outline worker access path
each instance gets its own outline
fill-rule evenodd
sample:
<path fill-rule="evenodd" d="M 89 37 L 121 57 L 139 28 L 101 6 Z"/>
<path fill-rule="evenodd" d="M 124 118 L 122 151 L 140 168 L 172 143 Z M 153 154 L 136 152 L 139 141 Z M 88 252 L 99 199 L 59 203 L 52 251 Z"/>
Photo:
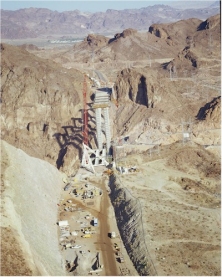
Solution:
<path fill-rule="evenodd" d="M 133 265 L 133 264 L 128 255 L 120 236 L 117 224 L 113 207 L 110 200 L 109 194 L 107 190 L 108 186 L 108 177 L 106 178 L 98 178 L 98 181 L 94 181 L 97 186 L 103 190 L 103 196 L 101 200 L 98 215 L 100 231 L 100 235 L 97 242 L 97 249 L 102 251 L 102 255 L 105 271 L 105 275 L 110 276 L 118 276 L 122 275 L 131 276 L 138 276 L 137 272 Z M 124 263 L 120 264 L 117 260 L 116 251 L 114 247 L 114 243 L 116 243 L 120 249 L 120 253 L 124 256 Z M 113 231 L 117 234 L 116 239 L 112 239 L 107 235 Z"/>

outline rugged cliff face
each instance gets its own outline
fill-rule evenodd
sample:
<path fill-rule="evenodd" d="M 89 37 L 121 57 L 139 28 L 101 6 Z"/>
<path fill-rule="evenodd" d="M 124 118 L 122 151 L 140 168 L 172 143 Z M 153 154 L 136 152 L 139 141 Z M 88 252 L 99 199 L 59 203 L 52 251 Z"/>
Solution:
<path fill-rule="evenodd" d="M 210 102 L 208 103 L 203 107 L 199 110 L 197 117 L 200 120 L 204 120 L 208 122 L 212 122 L 214 123 L 214 127 L 219 128 L 220 128 L 221 118 L 221 96 L 215 98 Z"/>
<path fill-rule="evenodd" d="M 145 71 L 138 68 L 125 69 L 119 72 L 114 87 L 118 100 L 119 105 L 116 111 L 116 116 L 114 120 L 115 131 L 117 136 L 129 136 L 131 142 L 140 142 L 153 143 L 156 141 L 163 144 L 169 144 L 182 139 L 181 133 L 182 131 L 181 121 L 192 121 L 192 129 L 194 132 L 193 140 L 201 144 L 209 144 L 211 140 L 215 144 L 219 144 L 219 136 L 216 132 L 220 130 L 215 130 L 213 134 L 203 132 L 203 130 L 214 128 L 220 128 L 220 109 L 221 101 L 219 96 L 206 104 L 206 99 L 198 95 L 204 95 L 203 88 L 197 86 L 191 89 L 194 85 L 192 80 L 181 78 L 179 82 L 177 79 L 171 79 L 164 76 L 162 70 L 156 70 L 147 66 Z M 188 89 L 195 96 L 189 97 Z M 216 93 L 212 90 L 212 95 Z M 201 135 L 201 141 L 199 138 Z"/>
<path fill-rule="evenodd" d="M 130 100 L 135 103 L 146 106 L 147 108 L 153 106 L 153 102 L 154 88 L 153 86 L 156 80 L 156 78 L 153 73 L 147 76 L 147 74 L 142 74 L 139 72 L 135 70 L 128 69 L 124 69 L 118 74 L 115 85 L 114 89 L 116 90 L 118 101 L 123 103 L 125 101 Z"/>
<path fill-rule="evenodd" d="M 27 153 L 32 156 L 44 159 L 55 165 L 60 169 L 66 170 L 70 173 L 74 170 L 75 166 L 78 162 L 82 142 L 81 125 L 82 94 L 83 82 L 83 74 L 76 70 L 71 70 L 65 69 L 53 62 L 39 58 L 18 47 L 2 44 L 1 49 L 2 62 L 1 73 L 2 80 L 1 85 L 2 96 L 1 100 L 2 106 L 1 121 L 2 119 L 2 138 L 17 147 L 22 149 Z M 65 162 L 67 156 L 70 162 Z M 71 163 L 73 168 L 68 168 Z"/>

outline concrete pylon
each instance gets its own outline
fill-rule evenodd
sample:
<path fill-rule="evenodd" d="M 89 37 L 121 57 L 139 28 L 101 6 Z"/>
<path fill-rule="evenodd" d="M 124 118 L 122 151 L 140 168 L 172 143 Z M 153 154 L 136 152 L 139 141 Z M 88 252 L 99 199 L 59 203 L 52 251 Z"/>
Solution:
<path fill-rule="evenodd" d="M 102 148 L 102 136 L 101 121 L 101 113 L 102 109 L 101 108 L 97 108 L 95 109 L 96 117 L 96 122 L 97 138 L 97 142 L 98 146 L 97 144 L 99 150 L 103 149 Z"/>
<path fill-rule="evenodd" d="M 103 109 L 104 113 L 105 127 L 106 140 L 106 144 L 107 154 L 109 154 L 110 150 L 111 139 L 110 126 L 109 112 L 109 108 L 107 107 Z"/>

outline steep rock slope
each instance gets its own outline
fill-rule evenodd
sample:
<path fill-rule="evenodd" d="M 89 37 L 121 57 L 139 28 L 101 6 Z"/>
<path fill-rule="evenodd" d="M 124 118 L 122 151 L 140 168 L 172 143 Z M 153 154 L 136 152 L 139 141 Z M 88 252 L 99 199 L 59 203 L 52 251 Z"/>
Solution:
<path fill-rule="evenodd" d="M 182 132 L 191 131 L 192 139 L 198 143 L 203 144 L 220 144 L 220 97 L 216 97 L 218 91 L 208 89 L 207 92 L 211 96 L 208 101 L 205 97 L 200 97 L 203 92 L 203 88 L 201 86 L 191 90 L 190 95 L 187 92 L 187 87 L 194 86 L 192 78 L 176 78 L 174 79 L 166 78 L 161 71 L 146 67 L 146 70 L 142 69 L 125 69 L 119 72 L 114 87 L 118 100 L 118 107 L 115 114 L 113 131 L 116 136 L 129 136 L 132 143 L 139 142 L 149 144 L 158 143 L 169 144 L 182 139 Z M 190 124 L 181 124 L 190 121 Z M 209 128 L 210 132 L 206 132 Z"/>
<path fill-rule="evenodd" d="M 221 96 L 215 98 L 210 102 L 205 105 L 205 106 L 200 109 L 197 115 L 197 118 L 200 120 L 205 120 L 208 122 L 212 121 L 216 124 L 215 126 L 219 128 L 220 127 L 221 119 Z"/>
<path fill-rule="evenodd" d="M 165 24 L 153 25 L 152 30 L 157 36 L 163 30 L 168 34 L 167 40 L 176 41 L 181 44 L 181 49 L 171 62 L 167 66 L 168 70 L 171 66 L 175 66 L 178 72 L 180 73 L 185 70 L 191 70 L 198 67 L 205 66 L 213 66 L 217 69 L 220 65 L 219 60 L 221 55 L 220 50 L 221 42 L 220 19 L 220 14 L 218 14 L 209 18 L 205 21 L 200 22 L 199 20 L 193 19 L 188 20 L 174 23 L 170 24 Z M 180 33 L 176 27 L 180 27 L 180 23 L 184 22 L 183 28 L 180 29 L 184 31 L 185 36 L 182 37 Z M 196 23 L 191 27 L 191 22 Z M 215 75 L 215 72 L 212 73 Z"/>
<path fill-rule="evenodd" d="M 52 165 L 44 161 L 29 156 L 21 150 L 14 147 L 4 141 L 1 141 L 2 158 L 1 159 L 2 169 L 1 182 L 2 198 L 1 207 L 2 211 L 1 228 L 5 238 L 1 245 L 1 256 L 2 260 L 1 273 L 5 275 L 65 275 L 65 271 L 61 262 L 62 260 L 59 250 L 57 238 L 57 204 L 60 198 L 60 194 L 62 185 L 62 174 Z M 13 243 L 13 249 L 11 243 Z"/>
<path fill-rule="evenodd" d="M 83 86 L 83 74 L 76 70 L 68 70 L 63 68 L 57 64 L 48 60 L 44 60 L 37 57 L 18 47 L 3 44 L 1 45 L 2 65 L 1 70 L 2 112 L 1 116 L 2 124 L 2 138 L 17 147 L 22 149 L 30 155 L 46 160 L 60 168 L 72 172 L 74 164 L 78 163 L 82 140 L 81 127 L 82 92 Z M 69 156 L 66 167 L 65 156 Z M 72 141 L 69 140 L 72 135 Z"/>

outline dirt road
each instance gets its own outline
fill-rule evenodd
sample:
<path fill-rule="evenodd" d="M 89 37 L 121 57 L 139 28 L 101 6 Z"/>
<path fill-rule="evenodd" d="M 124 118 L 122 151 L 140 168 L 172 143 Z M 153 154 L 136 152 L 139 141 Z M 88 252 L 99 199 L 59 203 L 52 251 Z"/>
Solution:
<path fill-rule="evenodd" d="M 109 217 L 108 217 L 110 205 L 111 205 L 110 200 L 105 188 L 105 182 L 103 179 L 102 182 L 103 196 L 101 200 L 100 211 L 98 217 L 100 224 L 100 238 L 101 244 L 98 243 L 98 247 L 101 247 L 106 275 L 109 276 L 113 275 L 114 276 L 118 276 L 119 274 L 117 268 L 114 249 L 112 243 L 111 239 L 108 237 L 108 233 L 112 230 L 110 230 L 109 222 Z"/>

